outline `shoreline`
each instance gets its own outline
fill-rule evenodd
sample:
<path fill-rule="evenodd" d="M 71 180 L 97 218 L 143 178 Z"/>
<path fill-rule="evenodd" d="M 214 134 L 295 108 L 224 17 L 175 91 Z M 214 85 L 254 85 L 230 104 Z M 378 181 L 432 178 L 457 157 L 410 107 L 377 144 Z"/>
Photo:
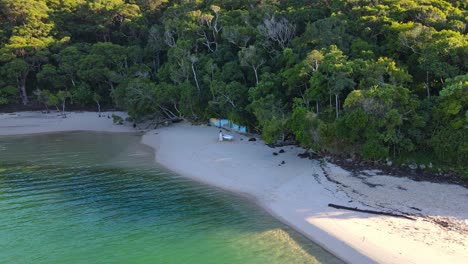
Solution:
<path fill-rule="evenodd" d="M 316 160 L 301 159 L 296 156 L 304 151 L 296 147 L 271 148 L 265 145 L 261 141 L 249 142 L 247 137 L 235 133 L 235 142 L 217 142 L 217 128 L 182 124 L 147 132 L 143 137 L 142 143 L 152 146 L 155 150 L 157 162 L 180 175 L 245 196 L 252 197 L 254 201 L 271 214 L 339 258 L 351 263 L 438 263 L 442 262 L 463 263 L 468 256 L 466 235 L 467 231 L 468 207 L 461 205 L 457 207 L 451 204 L 466 201 L 467 189 L 456 185 L 425 182 L 416 182 L 408 178 L 388 176 L 375 171 L 365 171 L 357 177 L 333 164 L 326 163 L 324 168 L 334 181 L 341 182 L 342 186 L 329 181 Z M 417 216 L 415 221 L 399 218 L 333 209 L 328 206 L 328 202 L 365 209 L 395 212 L 395 213 L 408 212 Z M 425 196 L 435 192 L 447 193 L 448 198 L 441 202 Z M 273 155 L 280 149 L 286 149 L 286 154 Z M 440 222 L 449 224 L 449 229 L 441 228 Z M 251 176 L 245 176 L 250 171 L 257 171 Z M 405 190 L 401 185 L 408 185 L 411 190 Z M 390 200 L 385 206 L 379 202 Z M 283 158 L 287 163 L 281 165 Z M 387 184 L 389 191 L 385 191 Z"/>
<path fill-rule="evenodd" d="M 25 112 L 5 113 L 0 114 L 0 135 L 15 135 L 32 134 L 58 132 L 81 131 L 112 132 L 135 132 L 135 130 L 123 125 L 114 125 L 111 116 L 113 113 L 123 117 L 125 119 L 128 115 L 123 112 L 114 111 L 110 112 L 101 112 L 101 118 L 97 112 L 66 112 L 66 118 L 62 117 L 61 113 L 52 112 L 50 113 L 43 113 L 39 111 L 29 111 Z"/>
<path fill-rule="evenodd" d="M 183 124 L 176 124 L 168 127 L 147 131 L 141 138 L 142 143 L 154 149 L 156 162 L 168 169 L 193 180 L 243 196 L 259 205 L 276 218 L 286 224 L 334 255 L 348 263 L 441 263 L 463 263 L 468 257 L 468 208 L 463 201 L 468 201 L 468 189 L 455 185 L 424 182 L 416 182 L 408 178 L 388 176 L 374 170 L 363 171 L 359 174 L 353 174 L 331 163 L 321 165 L 318 160 L 301 159 L 296 155 L 304 151 L 296 147 L 269 148 L 261 141 L 249 142 L 247 137 L 234 133 L 234 142 L 217 142 L 218 128 Z M 107 114 L 115 113 L 125 118 L 126 114 L 121 112 L 106 112 L 100 119 L 95 112 L 70 113 L 66 119 L 54 114 L 44 114 L 36 112 L 22 112 L 10 114 L 0 114 L 0 135 L 10 135 L 76 131 L 117 132 L 138 132 L 128 126 L 114 125 Z M 328 202 L 365 209 L 413 213 L 419 215 L 415 221 L 328 208 Z M 279 149 L 284 149 L 285 153 L 273 156 Z"/>
<path fill-rule="evenodd" d="M 171 166 L 155 157 L 155 162 L 164 168 L 198 183 L 206 185 L 244 198 L 260 207 L 273 217 L 294 230 L 322 248 L 324 250 L 347 263 L 377 263 L 368 257 L 349 247 L 342 241 L 338 241 L 324 231 L 317 228 L 316 232 L 320 232 L 323 237 L 319 240 L 315 237 L 304 231 L 304 228 L 291 221 L 279 214 L 272 208 L 265 204 L 255 195 L 247 192 L 226 187 L 205 179 L 202 177 L 198 177 L 183 170 Z M 161 151 L 158 147 L 158 142 L 153 140 L 145 140 L 145 136 L 149 136 L 151 132 L 158 134 L 157 130 L 151 130 L 144 134 L 142 138 L 141 143 L 153 149 L 156 156 Z M 340 249 L 331 248 L 330 244 L 336 247 Z"/>

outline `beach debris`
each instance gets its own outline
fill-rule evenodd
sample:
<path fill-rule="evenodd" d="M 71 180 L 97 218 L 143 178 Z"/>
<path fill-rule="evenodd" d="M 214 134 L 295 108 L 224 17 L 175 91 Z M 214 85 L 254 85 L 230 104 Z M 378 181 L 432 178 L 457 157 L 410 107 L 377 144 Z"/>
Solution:
<path fill-rule="evenodd" d="M 360 209 L 356 207 L 351 207 L 333 204 L 329 202 L 328 206 L 333 208 L 340 209 L 348 210 L 353 211 L 366 213 L 373 214 L 383 215 L 397 217 L 404 218 L 410 220 L 416 220 L 415 218 L 405 215 L 401 214 L 397 214 L 388 212 L 378 211 L 362 209 Z"/>
<path fill-rule="evenodd" d="M 248 141 L 257 141 L 256 138 L 252 137 L 251 139 L 250 137 Z"/>
<path fill-rule="evenodd" d="M 425 164 L 421 164 L 420 166 L 419 164 L 419 168 L 424 170 L 426 167 L 426 165 Z"/>
<path fill-rule="evenodd" d="M 271 153 L 275 156 L 277 156 L 279 154 L 276 152 Z"/>
<path fill-rule="evenodd" d="M 449 227 L 449 223 L 445 221 L 441 220 L 435 220 L 434 222 L 438 224 L 443 227 L 447 227 L 445 228 Z"/>
<path fill-rule="evenodd" d="M 308 151 L 307 149 L 304 153 L 300 153 L 296 155 L 301 158 L 315 159 L 319 159 L 320 157 L 317 153 L 308 149 Z"/>
<path fill-rule="evenodd" d="M 416 170 L 418 167 L 418 165 L 413 163 L 411 164 L 409 164 L 408 167 L 412 170 Z"/>
<path fill-rule="evenodd" d="M 284 149 L 280 149 L 279 152 L 280 153 L 285 153 Z"/>
<path fill-rule="evenodd" d="M 376 176 L 384 173 L 382 172 L 384 171 L 377 169 L 371 169 L 367 170 L 361 170 L 360 172 L 365 175 L 368 176 Z"/>

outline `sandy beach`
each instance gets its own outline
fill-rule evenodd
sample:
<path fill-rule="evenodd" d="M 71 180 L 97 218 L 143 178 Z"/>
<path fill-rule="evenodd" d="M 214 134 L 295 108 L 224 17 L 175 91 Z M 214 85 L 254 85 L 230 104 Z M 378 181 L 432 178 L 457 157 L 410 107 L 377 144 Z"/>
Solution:
<path fill-rule="evenodd" d="M 118 115 L 125 119 L 128 115 L 122 112 L 102 112 L 100 115 L 96 112 L 66 112 L 66 119 L 59 113 L 52 111 L 47 114 L 35 111 L 37 112 L 28 112 L 6 113 L 0 114 L 0 135 L 9 135 L 28 134 L 71 131 L 91 131 L 114 132 L 132 132 L 134 130 L 127 126 L 113 124 L 112 114 Z"/>
<path fill-rule="evenodd" d="M 404 177 L 393 177 L 374 170 L 351 173 L 333 164 L 317 160 L 301 159 L 297 155 L 305 150 L 296 147 L 270 148 L 260 140 L 251 143 L 247 137 L 233 133 L 234 142 L 218 142 L 218 129 L 214 127 L 176 124 L 171 126 L 149 131 L 142 137 L 142 142 L 154 148 L 156 153 L 156 161 L 169 169 L 189 178 L 250 197 L 272 214 L 342 259 L 350 263 L 465 263 L 468 258 L 468 189 L 456 185 L 416 182 Z M 0 114 L 0 135 L 28 134 L 78 130 L 116 132 L 130 132 L 135 130 L 128 126 L 114 125 L 108 115 L 117 114 L 125 118 L 125 113 L 103 113 L 101 118 L 97 113 L 68 113 L 67 118 L 63 118 L 56 113 L 23 112 L 8 114 Z M 414 220 L 329 208 L 328 203 L 379 211 L 412 214 Z"/>
<path fill-rule="evenodd" d="M 468 189 L 454 185 L 416 182 L 407 178 L 387 176 L 378 171 L 364 171 L 356 176 L 335 165 L 317 160 L 301 159 L 297 155 L 305 150 L 295 147 L 271 148 L 264 145 L 261 141 L 249 142 L 247 137 L 236 134 L 233 142 L 217 142 L 218 128 L 212 127 L 181 124 L 146 133 L 142 142 L 155 148 L 157 162 L 178 173 L 221 188 L 250 196 L 274 215 L 347 262 L 356 263 L 465 263 L 468 258 Z M 335 209 L 328 206 L 328 203 L 386 212 L 415 214 L 414 220 Z M 273 152 L 279 153 L 282 148 L 285 152 L 274 156 Z"/>

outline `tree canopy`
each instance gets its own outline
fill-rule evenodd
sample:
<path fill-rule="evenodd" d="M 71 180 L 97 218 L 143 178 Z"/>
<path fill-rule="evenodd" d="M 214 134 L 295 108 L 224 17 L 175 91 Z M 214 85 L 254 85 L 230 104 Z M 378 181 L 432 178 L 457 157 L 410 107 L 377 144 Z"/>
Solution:
<path fill-rule="evenodd" d="M 418 152 L 434 153 L 438 161 L 466 166 L 468 154 L 468 88 L 467 83 L 468 61 L 468 14 L 466 0 L 369 0 L 321 1 L 227 0 L 193 1 L 179 0 L 0 0 L 0 104 L 28 104 L 33 101 L 49 106 L 70 104 L 99 107 L 119 107 L 127 111 L 136 120 L 166 116 L 202 120 L 212 117 L 227 117 L 260 133 L 269 144 L 290 138 L 305 146 L 328 152 L 356 155 L 375 161 Z"/>

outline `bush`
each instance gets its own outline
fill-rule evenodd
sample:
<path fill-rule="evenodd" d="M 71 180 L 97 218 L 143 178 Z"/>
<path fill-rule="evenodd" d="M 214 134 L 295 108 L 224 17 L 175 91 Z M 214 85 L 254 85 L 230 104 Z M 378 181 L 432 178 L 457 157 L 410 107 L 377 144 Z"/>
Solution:
<path fill-rule="evenodd" d="M 268 144 L 276 143 L 279 140 L 284 140 L 285 132 L 286 120 L 284 119 L 279 119 L 275 117 L 273 117 L 273 118 L 264 123 L 262 131 L 262 139 Z"/>
<path fill-rule="evenodd" d="M 113 123 L 115 124 L 122 125 L 124 121 L 125 120 L 121 117 L 117 115 L 113 114 L 112 115 Z"/>
<path fill-rule="evenodd" d="M 377 140 L 370 140 L 363 145 L 362 150 L 362 154 L 364 158 L 374 160 L 379 160 L 383 159 L 389 155 L 388 150 L 389 149 L 384 146 L 380 144 L 379 144 Z"/>

